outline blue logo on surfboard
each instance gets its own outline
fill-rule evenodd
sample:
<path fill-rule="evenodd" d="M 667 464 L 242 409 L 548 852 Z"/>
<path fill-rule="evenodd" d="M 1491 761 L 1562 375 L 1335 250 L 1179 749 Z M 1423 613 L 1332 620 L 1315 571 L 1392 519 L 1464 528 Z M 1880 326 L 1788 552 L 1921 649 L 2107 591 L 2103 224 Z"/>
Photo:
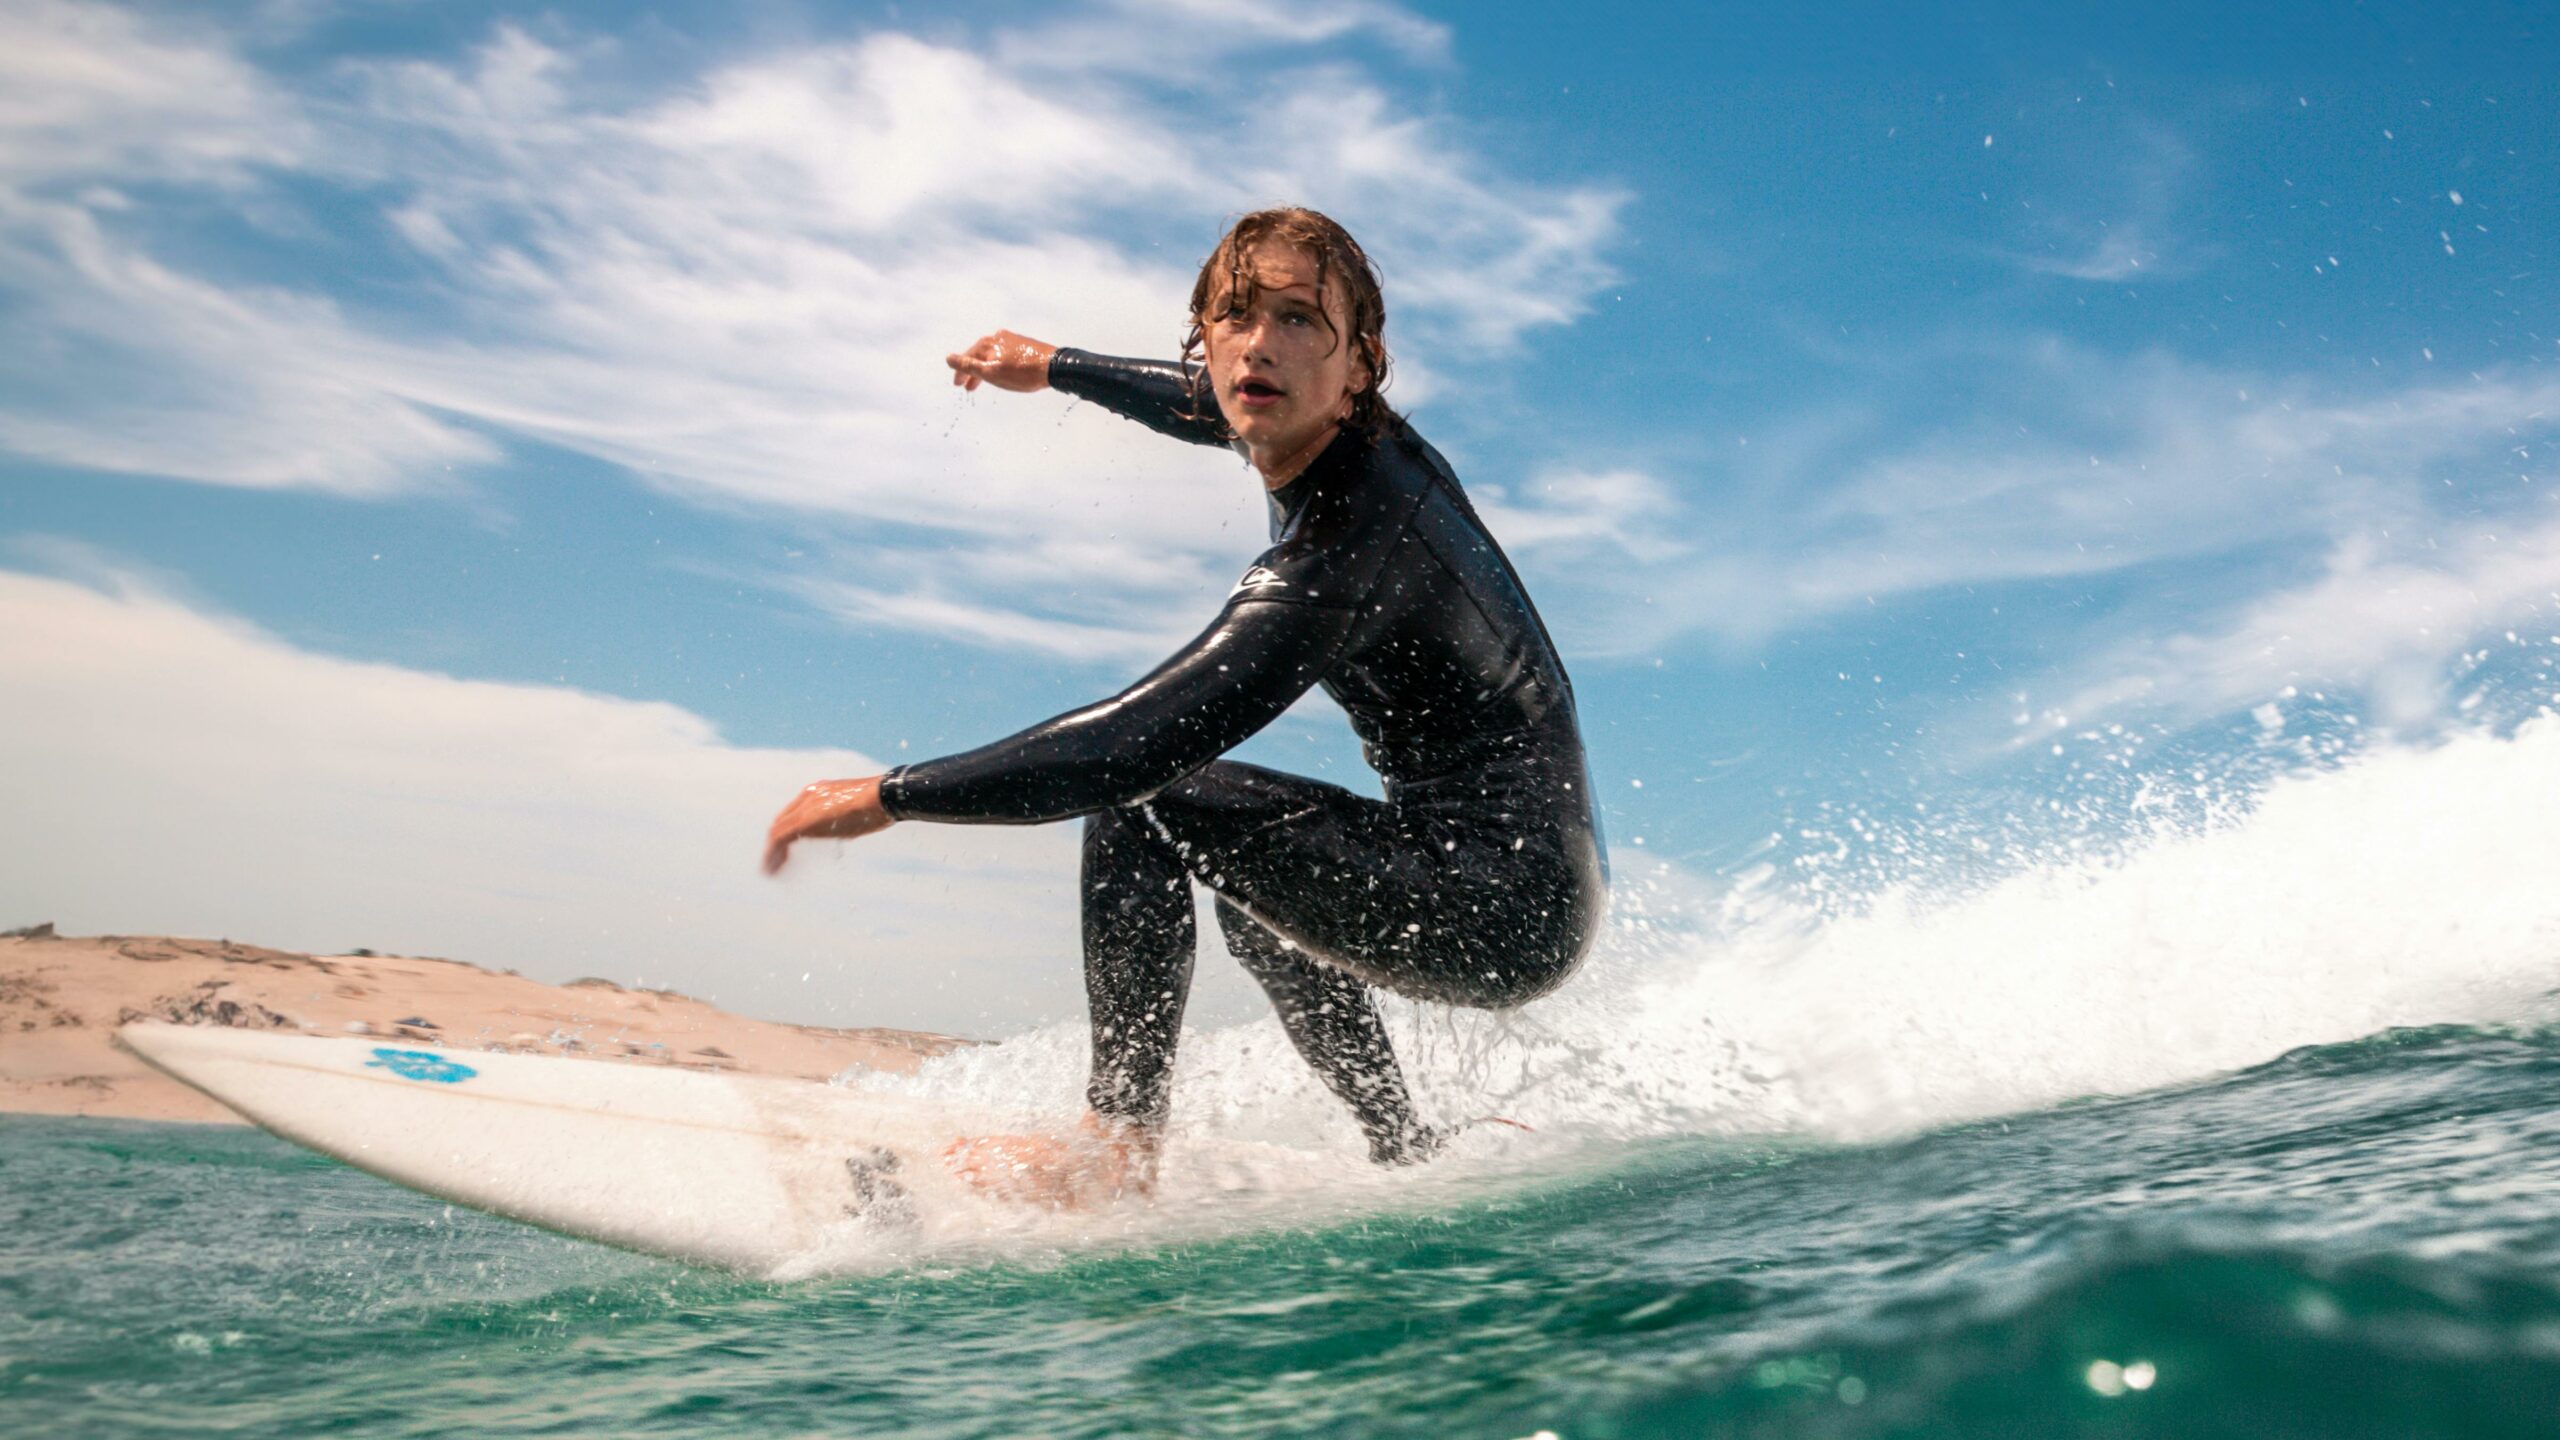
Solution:
<path fill-rule="evenodd" d="M 445 1084 L 455 1084 L 474 1077 L 478 1072 L 473 1068 L 430 1052 L 377 1047 L 373 1052 L 375 1058 L 367 1063 L 367 1068 L 384 1068 L 406 1079 Z"/>

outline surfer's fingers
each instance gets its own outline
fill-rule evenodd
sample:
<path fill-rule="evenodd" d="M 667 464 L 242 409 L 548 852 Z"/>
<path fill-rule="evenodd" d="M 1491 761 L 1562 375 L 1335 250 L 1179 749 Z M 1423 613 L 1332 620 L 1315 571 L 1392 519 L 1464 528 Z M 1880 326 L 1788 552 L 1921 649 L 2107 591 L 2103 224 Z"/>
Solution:
<path fill-rule="evenodd" d="M 778 872 L 787 861 L 789 848 L 794 841 L 806 834 L 810 827 L 805 811 L 808 807 L 808 795 L 806 790 L 781 809 L 769 827 L 763 859 L 764 872 L 770 875 Z"/>
<path fill-rule="evenodd" d="M 981 340 L 964 351 L 951 354 L 946 357 L 946 362 L 953 371 L 953 384 L 973 393 L 987 377 L 997 360 L 993 337 Z"/>
<path fill-rule="evenodd" d="M 799 808 L 797 800 L 786 808 L 769 829 L 762 859 L 762 868 L 767 875 L 777 874 L 787 862 L 790 847 L 801 835 L 805 827 L 795 819 L 795 811 Z"/>

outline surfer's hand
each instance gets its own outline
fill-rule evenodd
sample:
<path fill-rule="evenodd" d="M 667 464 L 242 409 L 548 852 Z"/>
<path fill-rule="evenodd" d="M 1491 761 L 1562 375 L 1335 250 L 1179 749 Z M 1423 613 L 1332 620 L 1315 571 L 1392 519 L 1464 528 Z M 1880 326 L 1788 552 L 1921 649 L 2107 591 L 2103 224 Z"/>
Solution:
<path fill-rule="evenodd" d="M 1050 361 L 1057 347 L 1007 330 L 999 330 L 946 357 L 955 385 L 973 392 L 984 382 L 1008 391 L 1027 393 L 1048 388 Z"/>
<path fill-rule="evenodd" d="M 787 861 L 791 844 L 806 838 L 851 839 L 875 833 L 895 823 L 880 801 L 880 776 L 815 782 L 805 787 L 776 817 L 769 831 L 762 864 L 767 875 L 778 873 Z"/>

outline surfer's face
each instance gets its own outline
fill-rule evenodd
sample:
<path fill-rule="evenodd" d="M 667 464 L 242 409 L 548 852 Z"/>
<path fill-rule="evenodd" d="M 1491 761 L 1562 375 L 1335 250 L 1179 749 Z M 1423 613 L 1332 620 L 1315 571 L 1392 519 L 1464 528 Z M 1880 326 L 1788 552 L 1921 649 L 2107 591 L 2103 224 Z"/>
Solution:
<path fill-rule="evenodd" d="M 1309 446 L 1347 416 L 1353 397 L 1369 384 L 1368 368 L 1349 339 L 1348 319 L 1339 295 L 1319 292 L 1317 260 L 1299 246 L 1267 240 L 1246 253 L 1243 285 L 1231 285 L 1215 297 L 1201 319 L 1207 364 L 1221 412 L 1238 438 L 1258 456 L 1285 456 Z"/>

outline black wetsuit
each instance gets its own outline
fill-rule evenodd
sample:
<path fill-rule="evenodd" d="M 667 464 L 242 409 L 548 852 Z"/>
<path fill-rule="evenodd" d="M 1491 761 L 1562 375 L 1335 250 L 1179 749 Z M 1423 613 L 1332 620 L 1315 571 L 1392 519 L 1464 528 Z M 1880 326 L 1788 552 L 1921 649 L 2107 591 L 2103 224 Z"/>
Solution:
<path fill-rule="evenodd" d="M 1161 1123 L 1195 949 L 1191 882 L 1210 888 L 1229 948 L 1268 992 L 1295 1046 L 1358 1117 L 1377 1160 L 1427 1153 L 1437 1137 L 1416 1119 L 1368 986 L 1441 1002 L 1500 1009 L 1549 992 L 1575 969 L 1595 936 L 1606 899 L 1605 866 L 1568 677 L 1526 593 L 1438 453 L 1405 424 L 1373 439 L 1345 430 L 1304 472 L 1270 496 L 1274 539 L 1203 634 L 1122 693 L 973 751 L 891 770 L 881 789 L 886 809 L 901 820 L 1027 824 L 1086 816 L 1081 904 L 1094 1059 L 1088 1099 L 1100 1114 Z M 1383 803 L 1313 780 L 1218 759 L 1320 683 L 1347 713 L 1386 789 Z M 1057 351 L 1051 385 L 1188 442 L 1226 444 L 1214 407 L 1181 366 Z"/>

